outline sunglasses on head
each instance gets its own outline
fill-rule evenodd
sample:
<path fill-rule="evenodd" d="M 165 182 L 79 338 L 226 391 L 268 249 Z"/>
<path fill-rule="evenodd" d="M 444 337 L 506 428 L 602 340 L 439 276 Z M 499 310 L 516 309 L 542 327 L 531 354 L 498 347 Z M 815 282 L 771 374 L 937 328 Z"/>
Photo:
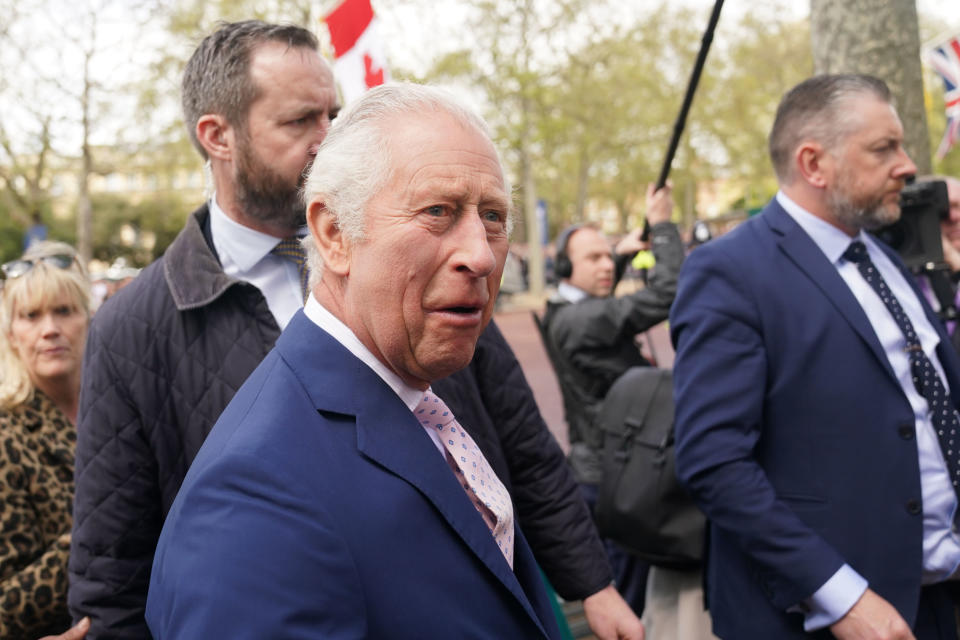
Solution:
<path fill-rule="evenodd" d="M 50 265 L 64 270 L 70 268 L 75 260 L 74 256 L 67 254 L 57 254 L 34 259 L 19 259 L 8 262 L 0 266 L 4 278 L 9 279 L 14 279 L 22 276 L 31 270 L 38 262 L 43 262 Z"/>

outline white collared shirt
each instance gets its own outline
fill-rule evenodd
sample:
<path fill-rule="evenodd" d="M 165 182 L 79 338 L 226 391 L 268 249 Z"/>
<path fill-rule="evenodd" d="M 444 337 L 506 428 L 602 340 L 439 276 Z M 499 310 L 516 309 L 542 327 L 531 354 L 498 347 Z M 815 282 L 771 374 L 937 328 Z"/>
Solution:
<path fill-rule="evenodd" d="M 217 205 L 215 193 L 209 202 L 211 233 L 214 246 L 225 274 L 256 286 L 264 296 L 271 312 L 280 328 L 285 328 L 291 318 L 302 305 L 302 296 L 298 268 L 289 260 L 269 253 L 282 239 L 252 229 L 233 220 Z"/>
<path fill-rule="evenodd" d="M 577 303 L 590 297 L 588 293 L 566 281 L 561 281 L 558 286 L 557 292 L 560 297 L 573 304 Z"/>
<path fill-rule="evenodd" d="M 861 231 L 855 238 L 802 208 L 780 191 L 776 200 L 807 234 L 835 267 L 863 309 L 914 412 L 915 419 L 923 510 L 923 555 L 922 582 L 926 584 L 942 581 L 955 573 L 960 565 L 960 539 L 952 530 L 953 515 L 957 507 L 957 500 L 934 428 L 928 416 L 928 404 L 914 386 L 903 334 L 884 303 L 859 272 L 856 264 L 847 261 L 841 256 L 853 240 L 864 242 L 871 259 L 911 321 L 925 353 L 935 367 L 948 391 L 948 383 L 936 353 L 940 337 L 927 318 L 920 301 L 901 272 L 870 236 Z M 850 609 L 866 588 L 866 581 L 846 564 L 807 603 L 811 610 L 804 623 L 808 631 L 832 624 Z"/>
<path fill-rule="evenodd" d="M 319 303 L 311 292 L 304 307 L 305 315 L 376 373 L 398 396 L 412 412 L 416 409 L 426 392 L 408 385 L 395 373 L 372 354 L 351 329 Z M 446 451 L 435 430 L 425 428 L 426 432 L 442 454 L 446 457 Z"/>

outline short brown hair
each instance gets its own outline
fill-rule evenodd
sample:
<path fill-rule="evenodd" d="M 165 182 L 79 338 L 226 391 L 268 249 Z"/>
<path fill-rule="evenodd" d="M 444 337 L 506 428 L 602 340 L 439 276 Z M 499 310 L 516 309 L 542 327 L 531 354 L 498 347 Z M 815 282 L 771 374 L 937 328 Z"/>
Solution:
<path fill-rule="evenodd" d="M 256 19 L 231 23 L 222 23 L 218 29 L 203 39 L 188 61 L 183 74 L 181 99 L 184 121 L 192 142 L 203 158 L 207 159 L 207 153 L 196 137 L 196 124 L 202 116 L 211 113 L 221 115 L 233 126 L 245 132 L 245 120 L 251 104 L 259 96 L 259 89 L 250 79 L 249 68 L 253 50 L 267 42 L 285 43 L 290 47 L 302 47 L 318 50 L 318 42 L 313 33 L 299 26 L 269 24 Z"/>
<path fill-rule="evenodd" d="M 843 106 L 849 98 L 857 95 L 868 94 L 888 103 L 892 101 L 890 90 L 884 81 L 872 76 L 860 74 L 825 74 L 809 78 L 788 91 L 781 99 L 769 137 L 769 151 L 774 169 L 781 183 L 790 183 L 793 178 L 793 167 L 791 159 L 796 148 L 805 140 L 816 140 L 828 147 L 832 147 L 849 133 L 849 116 L 853 114 Z"/>

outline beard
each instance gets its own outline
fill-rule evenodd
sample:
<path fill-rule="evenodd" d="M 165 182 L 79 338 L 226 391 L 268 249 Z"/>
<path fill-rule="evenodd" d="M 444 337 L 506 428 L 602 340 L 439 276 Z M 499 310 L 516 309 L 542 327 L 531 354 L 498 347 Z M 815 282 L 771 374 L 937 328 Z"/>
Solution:
<path fill-rule="evenodd" d="M 842 177 L 835 188 L 828 193 L 828 202 L 831 210 L 839 222 L 852 229 L 872 231 L 896 222 L 900 217 L 900 209 L 899 204 L 884 204 L 885 193 L 858 196 L 854 194 L 849 184 L 850 180 Z"/>
<path fill-rule="evenodd" d="M 235 178 L 235 196 L 243 212 L 252 219 L 262 222 L 287 228 L 293 235 L 305 222 L 305 207 L 301 193 L 305 178 L 310 166 L 310 162 L 293 182 L 278 173 L 258 156 L 249 141 L 245 140 L 239 147 Z"/>

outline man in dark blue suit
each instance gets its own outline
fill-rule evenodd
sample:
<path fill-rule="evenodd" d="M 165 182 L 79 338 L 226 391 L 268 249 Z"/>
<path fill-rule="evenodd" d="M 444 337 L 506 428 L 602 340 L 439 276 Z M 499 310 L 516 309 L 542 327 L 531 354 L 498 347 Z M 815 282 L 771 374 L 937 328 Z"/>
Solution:
<path fill-rule="evenodd" d="M 860 74 L 813 77 L 786 93 L 779 107 L 768 145 L 781 189 L 765 210 L 730 233 L 693 251 L 685 263 L 670 321 L 677 354 L 675 373 L 677 471 L 710 520 L 707 590 L 715 634 L 724 639 L 855 638 L 956 639 L 953 596 L 960 549 L 954 525 L 958 499 L 951 478 L 959 471 L 949 430 L 956 430 L 956 397 L 960 390 L 960 362 L 941 326 L 896 254 L 866 233 L 899 218 L 899 192 L 916 168 L 902 147 L 903 129 L 884 82 Z"/>
<path fill-rule="evenodd" d="M 479 335 L 490 319 L 508 247 L 510 189 L 484 123 L 446 94 L 426 87 L 402 85 L 375 88 L 339 117 L 317 153 L 306 187 L 311 295 L 264 360 L 233 398 L 200 450 L 167 517 L 154 560 L 146 617 L 154 638 L 424 638 L 559 638 L 559 633 L 533 555 L 515 522 L 510 498 L 482 454 L 429 385 L 469 364 Z"/>

